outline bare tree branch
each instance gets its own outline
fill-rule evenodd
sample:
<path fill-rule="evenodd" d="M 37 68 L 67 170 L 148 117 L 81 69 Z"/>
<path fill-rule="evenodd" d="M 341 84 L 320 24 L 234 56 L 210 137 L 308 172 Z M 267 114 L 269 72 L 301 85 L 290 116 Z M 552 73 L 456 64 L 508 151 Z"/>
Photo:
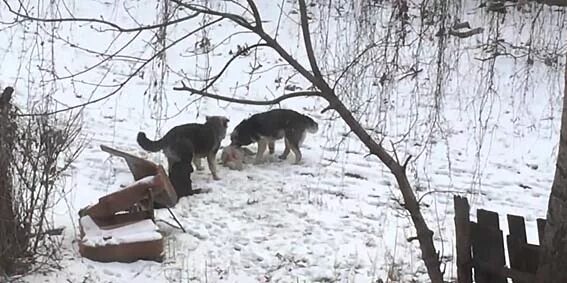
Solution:
<path fill-rule="evenodd" d="M 339 82 L 350 69 L 351 68 L 359 62 L 360 58 L 362 58 L 362 56 L 372 49 L 377 46 L 374 42 L 373 44 L 369 45 L 352 60 L 341 73 L 335 81 L 332 88 L 334 90 Z"/>
<path fill-rule="evenodd" d="M 62 80 L 72 78 L 88 72 L 100 66 L 106 62 L 111 60 L 112 59 L 113 59 L 134 42 L 135 39 L 140 35 L 142 31 L 138 31 L 132 38 L 116 51 L 111 54 L 110 54 L 95 64 L 80 71 L 75 73 L 72 73 L 68 75 L 60 77 L 55 74 L 55 79 L 60 80 Z"/>
<path fill-rule="evenodd" d="M 333 107 L 334 106 L 330 105 L 324 108 L 324 109 L 319 112 L 322 114 L 323 114 L 328 111 L 333 109 Z"/>
<path fill-rule="evenodd" d="M 207 14 L 229 19 L 238 24 L 250 30 L 254 30 L 254 28 L 246 19 L 241 16 L 234 14 L 229 13 L 225 13 L 218 11 L 212 10 L 206 7 L 199 5 L 190 4 L 184 3 L 179 0 L 170 0 L 179 5 L 195 12 Z"/>
<path fill-rule="evenodd" d="M 210 15 L 221 16 L 231 20 L 244 28 L 253 32 L 258 35 L 262 39 L 273 49 L 289 64 L 293 67 L 302 75 L 312 83 L 316 85 L 315 82 L 317 81 L 314 75 L 306 69 L 303 65 L 299 64 L 297 60 L 294 59 L 292 55 L 287 52 L 277 41 L 268 34 L 261 28 L 256 28 L 249 23 L 242 17 L 234 14 L 220 12 L 197 6 L 190 4 L 184 3 L 179 0 L 171 0 L 171 1 L 188 9 Z"/>
<path fill-rule="evenodd" d="M 217 99 L 223 101 L 242 104 L 263 106 L 272 105 L 278 104 L 283 101 L 291 98 L 302 97 L 321 97 L 323 93 L 316 91 L 309 91 L 295 92 L 282 95 L 272 100 L 249 100 L 245 99 L 233 98 L 226 96 L 210 93 L 206 91 L 193 88 L 187 86 L 182 82 L 182 87 L 174 87 L 173 90 L 178 91 L 186 91 L 206 97 Z"/>
<path fill-rule="evenodd" d="M 263 46 L 269 46 L 265 43 L 260 43 L 252 45 L 246 47 L 239 50 L 234 54 L 232 58 L 227 61 L 224 66 L 218 74 L 214 76 L 213 77 L 212 81 L 211 81 L 201 90 L 206 90 L 212 86 L 222 75 L 228 68 L 233 61 L 240 56 L 247 53 L 248 52 L 253 49 Z"/>
<path fill-rule="evenodd" d="M 10 5 L 7 0 L 2 0 L 6 5 L 11 13 L 17 16 L 27 20 L 39 22 L 84 22 L 97 23 L 109 26 L 113 28 L 113 29 L 100 30 L 103 31 L 110 31 L 110 30 L 122 32 L 135 32 L 154 29 L 175 24 L 194 18 L 200 14 L 198 12 L 175 20 L 157 24 L 132 28 L 125 28 L 118 25 L 112 22 L 107 21 L 95 18 L 50 18 L 52 19 L 34 17 L 29 15 L 20 13 L 12 9 Z"/>
<path fill-rule="evenodd" d="M 330 88 L 325 81 L 317 64 L 317 60 L 314 53 L 313 47 L 310 36 L 309 25 L 308 21 L 309 21 L 307 14 L 307 9 L 306 5 L 305 0 L 299 0 L 300 14 L 301 24 L 304 42 L 309 62 L 314 75 L 316 79 L 315 84 L 322 90 L 330 89 Z"/>
<path fill-rule="evenodd" d="M 405 171 L 407 168 L 407 164 L 408 166 L 410 159 L 411 161 L 412 155 L 409 155 L 404 162 L 402 166 L 404 169 Z"/>
<path fill-rule="evenodd" d="M 398 163 L 399 165 L 400 161 L 399 158 L 397 154 L 397 151 L 396 151 L 394 143 L 391 141 L 390 141 L 392 148 L 394 158 L 397 164 Z"/>
<path fill-rule="evenodd" d="M 452 29 L 448 31 L 448 34 L 454 36 L 461 38 L 465 38 L 470 37 L 474 35 L 482 33 L 485 30 L 481 27 L 480 27 L 466 31 L 460 31 L 452 30 Z"/>
<path fill-rule="evenodd" d="M 262 23 L 260 14 L 258 9 L 254 1 L 252 0 L 247 0 L 248 3 L 253 13 L 253 14 L 255 21 L 257 30 L 258 29 L 263 29 L 262 27 Z"/>
<path fill-rule="evenodd" d="M 89 105 L 94 104 L 107 99 L 118 93 L 125 85 L 141 71 L 144 67 L 155 59 L 162 55 L 165 51 L 174 46 L 180 42 L 188 38 L 199 31 L 217 23 L 225 19 L 221 17 L 204 25 L 197 29 L 181 37 L 159 51 L 152 56 L 144 62 L 131 74 L 122 82 L 119 84 L 117 88 L 108 94 L 96 99 L 62 109 L 43 113 L 31 113 L 19 114 L 16 116 L 44 116 L 51 115 L 72 110 L 85 107 Z"/>

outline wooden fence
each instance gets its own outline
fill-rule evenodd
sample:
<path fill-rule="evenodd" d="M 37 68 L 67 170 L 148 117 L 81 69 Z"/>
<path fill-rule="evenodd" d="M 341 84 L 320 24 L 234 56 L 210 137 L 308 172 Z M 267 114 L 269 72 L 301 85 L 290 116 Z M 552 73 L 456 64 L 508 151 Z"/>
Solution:
<path fill-rule="evenodd" d="M 455 196 L 454 200 L 457 254 L 457 274 L 459 283 L 469 283 L 473 282 L 480 283 L 506 283 L 508 278 L 512 279 L 514 283 L 534 282 L 539 259 L 540 246 L 527 243 L 525 222 L 523 217 L 515 215 L 507 215 L 509 233 L 506 237 L 508 260 L 509 266 L 506 265 L 504 238 L 499 225 L 499 217 L 498 213 L 482 209 L 477 209 L 477 222 L 470 221 L 470 207 L 466 198 Z M 537 219 L 538 234 L 540 243 L 543 238 L 545 219 Z"/>

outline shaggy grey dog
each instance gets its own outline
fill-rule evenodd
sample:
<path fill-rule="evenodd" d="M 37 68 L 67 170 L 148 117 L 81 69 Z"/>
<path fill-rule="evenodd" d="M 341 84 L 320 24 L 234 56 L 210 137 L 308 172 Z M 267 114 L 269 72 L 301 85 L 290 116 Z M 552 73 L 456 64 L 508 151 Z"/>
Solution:
<path fill-rule="evenodd" d="M 222 141 L 226 135 L 229 119 L 223 116 L 207 116 L 205 124 L 194 123 L 186 124 L 174 127 L 164 136 L 161 139 L 154 141 L 149 140 L 143 132 L 138 133 L 137 140 L 140 146 L 144 149 L 151 152 L 158 152 L 162 149 L 168 160 L 170 177 L 174 172 L 176 168 L 183 170 L 185 174 L 191 174 L 194 170 L 190 163 L 193 162 L 198 170 L 203 170 L 200 159 L 206 157 L 208 162 L 209 168 L 215 180 L 219 180 L 215 163 L 216 159 L 216 154 L 220 147 Z"/>

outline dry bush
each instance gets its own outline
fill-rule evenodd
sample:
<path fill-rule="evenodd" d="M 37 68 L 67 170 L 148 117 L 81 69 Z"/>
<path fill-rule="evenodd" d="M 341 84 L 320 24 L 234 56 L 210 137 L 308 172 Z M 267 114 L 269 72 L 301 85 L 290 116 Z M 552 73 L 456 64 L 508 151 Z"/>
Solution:
<path fill-rule="evenodd" d="M 55 202 L 58 195 L 62 195 L 63 176 L 82 148 L 82 144 L 79 139 L 80 123 L 77 115 L 71 116 L 39 115 L 20 117 L 16 107 L 8 103 L 0 105 L 0 276 L 24 273 L 32 268 L 40 268 L 57 263 L 59 242 L 56 236 L 60 231 L 52 226 L 49 213 Z M 34 112 L 42 113 L 41 107 L 37 107 Z"/>

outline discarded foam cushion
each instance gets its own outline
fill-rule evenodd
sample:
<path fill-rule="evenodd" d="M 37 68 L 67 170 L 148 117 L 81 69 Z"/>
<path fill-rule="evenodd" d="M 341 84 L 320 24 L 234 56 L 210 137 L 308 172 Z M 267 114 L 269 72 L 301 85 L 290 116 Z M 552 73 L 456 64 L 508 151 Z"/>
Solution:
<path fill-rule="evenodd" d="M 81 240 L 84 245 L 93 247 L 111 245 L 117 245 L 129 243 L 144 242 L 157 240 L 161 240 L 163 238 L 154 222 L 150 219 L 146 219 L 110 229 L 103 229 L 96 224 L 90 216 L 85 216 L 80 219 L 82 230 L 83 228 L 84 235 Z"/>
<path fill-rule="evenodd" d="M 163 258 L 163 236 L 159 233 L 159 229 L 151 219 L 143 219 L 121 224 L 102 226 L 98 225 L 89 215 L 80 218 L 81 237 L 79 243 L 79 250 L 82 255 L 90 259 L 103 262 L 109 262 L 113 261 L 124 262 L 132 262 L 140 259 L 161 261 Z"/>

